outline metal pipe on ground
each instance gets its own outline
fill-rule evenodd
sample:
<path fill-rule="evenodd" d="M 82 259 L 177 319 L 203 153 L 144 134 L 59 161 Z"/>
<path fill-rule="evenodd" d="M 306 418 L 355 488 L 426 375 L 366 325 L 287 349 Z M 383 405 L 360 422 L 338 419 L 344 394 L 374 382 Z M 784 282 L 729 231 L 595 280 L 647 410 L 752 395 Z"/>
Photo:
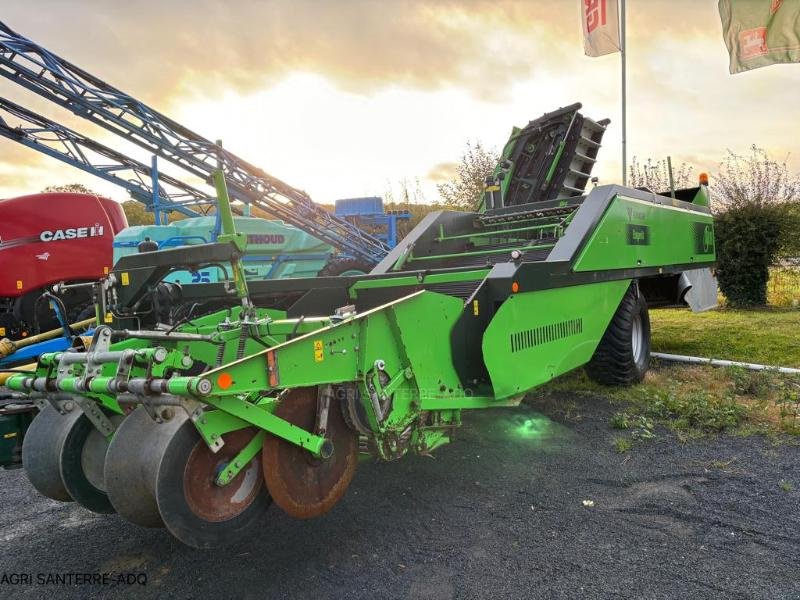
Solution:
<path fill-rule="evenodd" d="M 786 374 L 800 374 L 800 369 L 796 368 L 778 366 L 774 366 L 752 363 L 742 362 L 711 358 L 706 358 L 655 352 L 651 352 L 651 356 L 662 360 L 692 364 L 716 366 L 735 366 L 757 371 L 764 370 L 769 370 Z"/>

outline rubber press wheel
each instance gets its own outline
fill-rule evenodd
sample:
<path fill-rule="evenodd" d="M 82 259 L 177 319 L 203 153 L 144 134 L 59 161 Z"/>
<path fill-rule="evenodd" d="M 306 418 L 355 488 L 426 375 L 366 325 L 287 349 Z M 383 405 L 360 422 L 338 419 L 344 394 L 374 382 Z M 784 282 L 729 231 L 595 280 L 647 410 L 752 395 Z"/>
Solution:
<path fill-rule="evenodd" d="M 145 408 L 140 406 L 130 413 L 117 429 L 107 451 L 104 469 L 104 477 L 107 494 L 114 509 L 125 519 L 137 525 L 153 528 L 164 527 L 155 496 L 155 487 L 159 466 L 165 451 L 175 433 L 188 420 L 185 412 L 179 410 L 173 418 L 160 424 L 153 421 Z"/>
<path fill-rule="evenodd" d="M 159 513 L 169 531 L 183 543 L 196 548 L 209 548 L 222 546 L 233 542 L 250 533 L 257 520 L 261 518 L 271 503 L 260 468 L 260 454 L 256 455 L 228 485 L 220 486 L 214 483 L 218 475 L 257 433 L 249 428 L 228 433 L 223 436 L 225 444 L 214 454 L 203 441 L 192 423 L 188 420 L 176 431 L 164 449 L 157 476 L 155 492 Z"/>
<path fill-rule="evenodd" d="M 104 465 L 109 443 L 108 439 L 98 431 L 87 417 L 82 412 L 65 437 L 60 449 L 60 468 L 62 480 L 67 491 L 73 500 L 88 510 L 98 513 L 114 513 L 114 509 L 106 493 L 104 474 Z M 121 415 L 113 415 L 108 417 L 114 425 L 119 425 L 125 417 Z"/>
<path fill-rule="evenodd" d="M 275 436 L 268 434 L 263 447 L 263 465 L 265 481 L 275 503 L 288 514 L 296 518 L 305 519 L 316 517 L 326 513 L 343 497 L 353 477 L 358 459 L 358 435 L 347 424 L 339 407 L 331 406 L 328 415 L 326 438 L 331 442 L 333 451 L 329 458 L 317 458 L 303 448 Z M 317 387 L 308 387 L 293 389 L 283 397 L 274 414 L 307 431 L 312 431 L 316 425 L 317 405 Z"/>
<path fill-rule="evenodd" d="M 33 420 L 24 437 L 22 450 L 23 466 L 30 481 L 36 490 L 46 497 L 63 502 L 69 502 L 73 500 L 66 488 L 61 474 L 60 457 L 64 440 L 83 414 L 80 410 L 76 409 L 61 415 L 52 405 L 46 405 Z"/>
<path fill-rule="evenodd" d="M 650 351 L 650 321 L 646 301 L 634 284 L 627 291 L 606 330 L 591 360 L 585 368 L 590 378 L 599 383 L 606 385 L 631 385 L 642 381 L 649 367 Z"/>

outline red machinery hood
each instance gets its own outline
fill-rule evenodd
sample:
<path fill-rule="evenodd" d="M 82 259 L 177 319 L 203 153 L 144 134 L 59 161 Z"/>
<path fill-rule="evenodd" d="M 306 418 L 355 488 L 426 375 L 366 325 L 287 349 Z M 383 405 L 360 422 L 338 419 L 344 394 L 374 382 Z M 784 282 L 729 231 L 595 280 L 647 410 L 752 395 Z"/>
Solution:
<path fill-rule="evenodd" d="M 112 265 L 113 236 L 128 225 L 121 205 L 109 199 L 87 194 L 55 192 L 0 200 L 0 296 L 19 296 L 39 288 L 62 281 L 88 280 L 101 278 Z"/>

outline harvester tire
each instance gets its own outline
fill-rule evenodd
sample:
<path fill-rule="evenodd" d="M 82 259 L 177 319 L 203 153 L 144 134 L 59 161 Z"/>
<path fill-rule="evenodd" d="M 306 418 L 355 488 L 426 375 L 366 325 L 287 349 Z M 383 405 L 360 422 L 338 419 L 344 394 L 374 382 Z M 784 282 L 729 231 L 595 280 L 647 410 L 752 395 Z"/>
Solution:
<path fill-rule="evenodd" d="M 109 445 L 104 466 L 104 481 L 107 495 L 118 514 L 130 522 L 143 527 L 154 528 L 164 527 L 154 492 L 158 469 L 164 454 L 177 429 L 181 427 L 188 418 L 184 410 L 178 411 L 173 418 L 160 424 L 154 423 L 144 406 L 139 406 L 124 419 L 117 429 Z"/>
<path fill-rule="evenodd" d="M 84 414 L 75 423 L 68 432 L 60 449 L 60 468 L 62 480 L 67 491 L 76 503 L 95 513 L 110 514 L 116 512 L 106 493 L 104 474 L 104 467 L 109 441 L 98 431 Z M 116 426 L 125 418 L 121 415 L 112 415 L 108 417 Z"/>
<path fill-rule="evenodd" d="M 32 485 L 43 495 L 54 500 L 65 502 L 73 501 L 65 486 L 61 475 L 60 462 L 61 448 L 65 438 L 76 421 L 83 416 L 82 410 L 74 410 L 64 415 L 60 414 L 53 406 L 48 405 L 44 407 L 34 419 L 25 434 L 22 452 L 24 469 Z"/>
<path fill-rule="evenodd" d="M 364 261 L 352 258 L 335 258 L 328 262 L 318 273 L 319 277 L 329 276 L 352 275 L 360 275 L 367 274 L 372 270 L 373 266 Z"/>
<path fill-rule="evenodd" d="M 155 483 L 155 495 L 160 515 L 168 530 L 183 543 L 194 548 L 215 548 L 231 544 L 253 533 L 271 503 L 261 470 L 261 457 L 260 453 L 244 466 L 234 479 L 225 486 L 218 486 L 215 482 L 216 477 L 240 452 L 256 433 L 256 429 L 250 428 L 229 432 L 223 436 L 224 444 L 216 453 L 212 452 L 202 439 L 191 421 L 185 421 L 164 448 Z"/>
<path fill-rule="evenodd" d="M 650 322 L 646 301 L 636 285 L 632 285 L 624 296 L 605 332 L 592 358 L 585 368 L 589 377 L 600 384 L 624 386 L 641 382 L 649 368 L 650 348 Z"/>

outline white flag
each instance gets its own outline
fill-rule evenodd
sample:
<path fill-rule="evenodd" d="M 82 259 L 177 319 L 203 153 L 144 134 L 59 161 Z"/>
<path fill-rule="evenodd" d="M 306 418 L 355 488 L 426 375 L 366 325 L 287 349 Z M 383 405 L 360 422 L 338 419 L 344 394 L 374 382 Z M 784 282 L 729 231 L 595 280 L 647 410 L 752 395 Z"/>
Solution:
<path fill-rule="evenodd" d="M 618 8 L 618 0 L 580 0 L 585 53 L 587 56 L 596 57 L 620 51 L 620 42 Z"/>

